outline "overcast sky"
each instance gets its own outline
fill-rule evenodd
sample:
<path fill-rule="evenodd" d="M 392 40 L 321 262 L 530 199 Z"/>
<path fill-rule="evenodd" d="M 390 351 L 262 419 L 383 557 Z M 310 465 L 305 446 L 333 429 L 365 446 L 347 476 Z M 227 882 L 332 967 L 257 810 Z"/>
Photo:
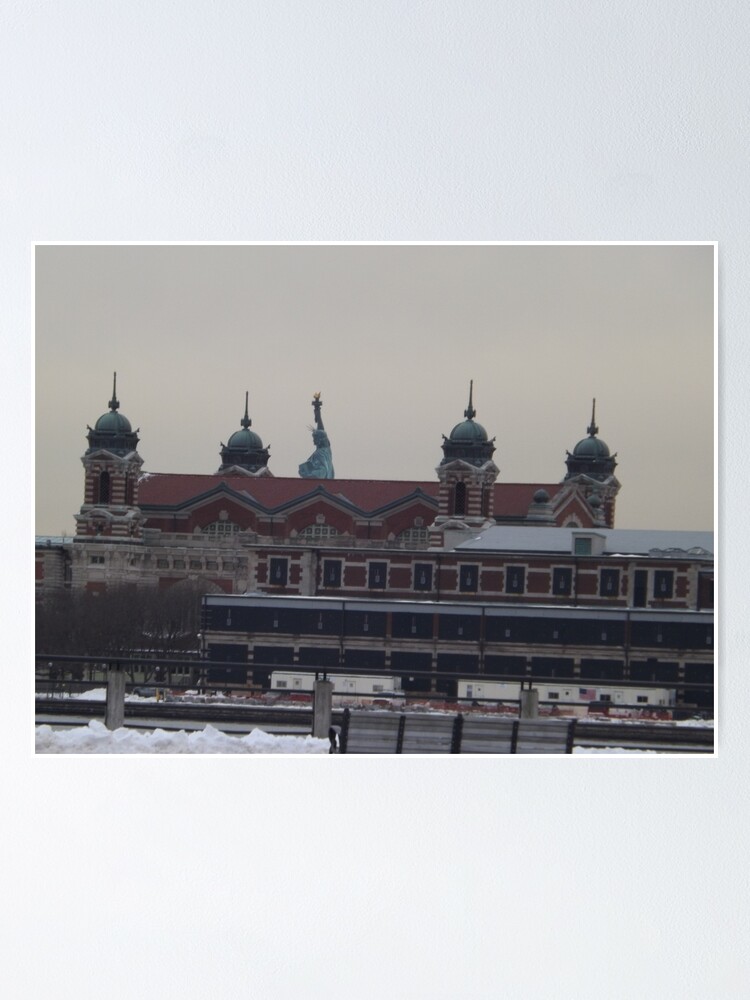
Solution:
<path fill-rule="evenodd" d="M 276 476 L 297 476 L 297 466 L 311 454 L 312 394 L 320 390 L 338 478 L 434 479 L 443 437 L 462 419 L 472 378 L 477 419 L 495 439 L 500 482 L 559 482 L 566 472 L 565 455 L 586 434 L 594 396 L 600 436 L 618 456 L 617 527 L 707 529 L 713 527 L 714 365 L 713 246 L 359 245 L 237 245 L 39 246 L 36 250 L 36 529 L 39 534 L 75 533 L 74 517 L 83 500 L 83 466 L 87 429 L 108 407 L 115 369 L 120 410 L 139 431 L 145 471 L 214 474 L 220 463 L 219 446 L 239 427 L 248 390 L 252 426 L 271 451 L 269 467 Z"/>

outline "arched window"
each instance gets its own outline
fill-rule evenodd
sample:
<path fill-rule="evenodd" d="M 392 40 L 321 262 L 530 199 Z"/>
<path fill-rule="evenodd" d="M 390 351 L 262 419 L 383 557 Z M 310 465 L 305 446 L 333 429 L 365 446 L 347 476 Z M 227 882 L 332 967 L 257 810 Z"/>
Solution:
<path fill-rule="evenodd" d="M 108 471 L 102 471 L 99 477 L 98 503 L 105 504 L 110 502 L 110 475 Z"/>
<path fill-rule="evenodd" d="M 466 511 L 466 485 L 462 480 L 456 483 L 454 490 L 454 498 L 453 513 L 456 515 L 465 515 Z"/>

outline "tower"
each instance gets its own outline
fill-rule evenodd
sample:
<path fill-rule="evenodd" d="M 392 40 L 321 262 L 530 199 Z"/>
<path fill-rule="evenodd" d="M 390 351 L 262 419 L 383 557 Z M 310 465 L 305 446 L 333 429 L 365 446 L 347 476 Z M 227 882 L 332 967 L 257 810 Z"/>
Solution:
<path fill-rule="evenodd" d="M 475 421 L 476 411 L 473 406 L 473 380 L 470 384 L 469 402 L 464 414 L 466 419 L 454 427 L 449 437 L 443 436 L 443 458 L 436 470 L 440 483 L 438 502 L 438 514 L 431 529 L 430 540 L 432 545 L 444 545 L 446 531 L 465 533 L 480 530 L 493 523 L 494 484 L 500 471 L 492 459 L 495 450 L 494 439 L 490 440 L 484 427 Z"/>
<path fill-rule="evenodd" d="M 572 452 L 567 452 L 566 464 L 568 470 L 563 483 L 574 485 L 592 509 L 595 519 L 601 522 L 603 526 L 612 527 L 614 523 L 615 500 L 621 486 L 614 474 L 616 464 L 616 453 L 611 455 L 607 444 L 597 436 L 599 430 L 595 421 L 595 399 L 593 399 L 591 422 L 587 429 L 588 436 L 577 443 Z"/>
<path fill-rule="evenodd" d="M 252 422 L 248 414 L 248 392 L 246 392 L 245 407 L 244 415 L 241 421 L 241 429 L 235 432 L 230 436 L 226 445 L 221 444 L 221 452 L 222 463 L 216 474 L 227 474 L 253 476 L 272 476 L 271 472 L 267 466 L 269 459 L 269 447 L 264 448 L 263 443 L 259 435 L 250 429 Z"/>
<path fill-rule="evenodd" d="M 113 391 L 108 411 L 97 420 L 94 428 L 88 427 L 87 439 L 89 446 L 82 458 L 85 472 L 85 489 L 84 502 L 76 516 L 76 536 L 87 540 L 98 539 L 109 541 L 140 541 L 143 517 L 138 507 L 138 483 L 142 461 L 137 451 L 138 432 L 132 430 L 129 420 L 118 411 L 120 405 L 116 395 L 116 371 L 113 377 Z"/>

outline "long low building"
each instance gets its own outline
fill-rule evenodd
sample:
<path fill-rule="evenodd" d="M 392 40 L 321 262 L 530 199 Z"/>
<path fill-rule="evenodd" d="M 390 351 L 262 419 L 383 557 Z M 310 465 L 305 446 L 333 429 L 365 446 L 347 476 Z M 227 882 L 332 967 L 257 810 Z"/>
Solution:
<path fill-rule="evenodd" d="M 561 679 L 588 687 L 598 682 L 657 684 L 677 691 L 677 702 L 708 709 L 713 703 L 713 612 L 609 606 L 605 608 L 487 603 L 346 599 L 323 597 L 282 597 L 260 593 L 241 595 L 206 595 L 203 600 L 202 641 L 206 658 L 228 664 L 214 679 L 269 687 L 273 671 L 301 666 L 327 671 L 353 671 L 398 678 L 404 692 L 439 692 L 456 697 L 460 681 L 493 678 Z"/>

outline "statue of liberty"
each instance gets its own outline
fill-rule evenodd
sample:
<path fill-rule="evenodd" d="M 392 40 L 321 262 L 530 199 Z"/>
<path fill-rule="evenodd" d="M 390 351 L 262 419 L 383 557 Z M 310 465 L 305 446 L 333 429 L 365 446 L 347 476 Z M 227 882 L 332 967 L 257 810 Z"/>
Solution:
<path fill-rule="evenodd" d="M 322 405 L 319 391 L 314 396 L 312 404 L 315 417 L 315 427 L 311 428 L 315 450 L 308 460 L 299 466 L 299 474 L 301 478 L 335 479 L 330 442 L 324 427 L 320 412 Z"/>

